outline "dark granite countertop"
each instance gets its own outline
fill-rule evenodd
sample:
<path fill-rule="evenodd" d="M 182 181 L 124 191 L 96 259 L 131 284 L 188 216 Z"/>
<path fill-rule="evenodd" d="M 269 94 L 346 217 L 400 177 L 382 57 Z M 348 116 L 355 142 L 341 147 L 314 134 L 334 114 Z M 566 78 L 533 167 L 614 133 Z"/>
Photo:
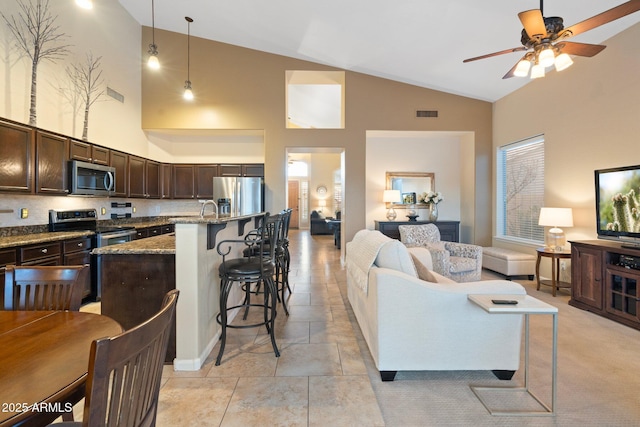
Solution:
<path fill-rule="evenodd" d="M 170 233 L 161 235 L 132 241 L 116 245 L 112 245 L 93 249 L 92 254 L 102 255 L 107 254 L 127 255 L 136 254 L 158 254 L 162 255 L 171 254 L 175 254 L 175 233 Z"/>
<path fill-rule="evenodd" d="M 196 216 L 190 216 L 170 218 L 169 221 L 170 223 L 179 224 L 219 224 L 231 222 L 235 221 L 246 220 L 261 216 L 266 213 L 262 212 L 261 213 L 249 214 L 250 215 L 228 216 L 230 215 L 217 217 L 214 215 L 205 215 L 204 217 Z"/>
<path fill-rule="evenodd" d="M 0 248 L 16 247 L 34 244 L 57 241 L 72 239 L 77 237 L 92 236 L 94 233 L 90 231 L 74 231 L 70 232 L 46 232 L 0 237 Z"/>

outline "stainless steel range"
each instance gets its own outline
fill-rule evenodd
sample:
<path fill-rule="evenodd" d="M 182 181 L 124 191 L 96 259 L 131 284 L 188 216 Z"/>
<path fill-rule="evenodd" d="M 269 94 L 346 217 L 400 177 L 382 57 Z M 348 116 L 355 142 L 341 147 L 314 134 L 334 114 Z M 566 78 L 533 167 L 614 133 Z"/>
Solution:
<path fill-rule="evenodd" d="M 79 209 L 75 210 L 49 210 L 49 231 L 91 231 L 95 233 L 93 247 L 101 247 L 128 242 L 134 239 L 136 235 L 136 231 L 134 227 L 130 226 L 98 226 L 97 217 L 97 211 L 94 209 Z M 95 266 L 99 264 L 95 260 L 95 256 L 92 256 L 92 295 L 96 300 L 100 300 L 101 294 L 100 272 Z"/>

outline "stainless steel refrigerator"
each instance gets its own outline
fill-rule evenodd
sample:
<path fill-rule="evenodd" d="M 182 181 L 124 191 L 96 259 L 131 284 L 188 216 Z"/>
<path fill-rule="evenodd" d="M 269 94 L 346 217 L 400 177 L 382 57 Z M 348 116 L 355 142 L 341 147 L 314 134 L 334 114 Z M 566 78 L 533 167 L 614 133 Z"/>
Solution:
<path fill-rule="evenodd" d="M 254 214 L 264 211 L 264 188 L 263 179 L 258 177 L 213 177 L 213 198 L 218 204 L 219 212 L 225 215 L 237 216 Z"/>

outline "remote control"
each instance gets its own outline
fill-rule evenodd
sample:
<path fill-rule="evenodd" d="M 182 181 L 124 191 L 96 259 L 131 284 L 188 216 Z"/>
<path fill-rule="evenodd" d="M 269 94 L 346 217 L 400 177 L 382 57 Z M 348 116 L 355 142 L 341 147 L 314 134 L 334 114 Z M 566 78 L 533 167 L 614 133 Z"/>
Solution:
<path fill-rule="evenodd" d="M 515 300 L 506 300 L 492 299 L 492 301 L 494 304 L 503 305 L 516 305 L 518 302 Z"/>

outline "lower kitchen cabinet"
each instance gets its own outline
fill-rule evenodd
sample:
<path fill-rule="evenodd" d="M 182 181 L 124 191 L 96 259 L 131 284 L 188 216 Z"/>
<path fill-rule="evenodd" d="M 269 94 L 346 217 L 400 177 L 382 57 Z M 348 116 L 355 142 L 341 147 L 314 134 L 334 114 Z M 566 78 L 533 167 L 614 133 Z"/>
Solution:
<path fill-rule="evenodd" d="M 167 292 L 175 288 L 175 254 L 102 254 L 98 259 L 102 286 L 101 301 L 101 313 L 119 322 L 126 331 L 148 319 L 159 311 L 164 297 Z M 170 364 L 176 356 L 175 323 L 174 319 L 165 362 Z"/>
<path fill-rule="evenodd" d="M 55 242 L 50 242 L 25 246 L 19 248 L 20 256 L 20 265 L 25 265 L 29 266 L 38 265 L 61 265 L 62 262 L 61 257 L 62 252 L 61 249 L 61 243 L 57 241 Z"/>
<path fill-rule="evenodd" d="M 91 252 L 92 246 L 91 241 L 91 237 L 83 237 L 81 238 L 67 240 L 62 242 L 63 250 L 63 265 L 80 265 L 91 264 Z M 90 279 L 85 285 L 82 295 L 83 299 L 91 295 L 92 288 L 92 284 Z"/>

